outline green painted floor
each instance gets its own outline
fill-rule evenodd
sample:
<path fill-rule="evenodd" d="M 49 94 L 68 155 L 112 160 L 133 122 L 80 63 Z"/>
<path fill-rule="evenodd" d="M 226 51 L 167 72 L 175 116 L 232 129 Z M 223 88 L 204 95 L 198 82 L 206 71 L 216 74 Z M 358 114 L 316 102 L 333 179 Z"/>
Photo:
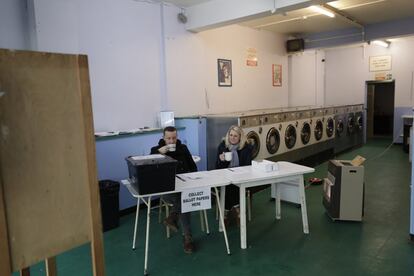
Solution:
<path fill-rule="evenodd" d="M 392 140 L 379 139 L 368 142 L 364 147 L 339 155 L 337 159 L 351 159 L 358 154 L 367 158 L 365 165 L 366 194 L 365 203 L 365 216 L 363 222 L 333 222 L 327 217 L 321 202 L 322 186 L 311 186 L 306 190 L 310 235 L 303 235 L 300 209 L 292 204 L 282 204 L 282 220 L 278 221 L 274 220 L 274 203 L 269 201 L 270 188 L 254 196 L 252 221 L 248 225 L 248 250 L 240 250 L 239 229 L 235 226 L 227 230 L 232 256 L 226 255 L 223 235 L 216 231 L 217 225 L 213 211 L 209 211 L 210 235 L 203 234 L 200 229 L 198 213 L 193 215 L 193 230 L 197 251 L 191 255 L 186 255 L 182 249 L 182 237 L 176 234 L 168 240 L 165 234 L 165 228 L 157 223 L 157 210 L 153 211 L 151 218 L 153 222 L 151 229 L 149 271 L 151 275 L 320 275 L 414 275 L 414 244 L 409 242 L 409 197 L 410 167 L 407 154 L 402 151 L 401 146 L 395 145 L 381 155 Z M 105 233 L 104 238 L 106 271 L 107 275 L 143 275 L 144 256 L 145 210 L 142 209 L 138 232 L 138 246 L 135 252 L 131 250 L 134 216 L 133 214 L 122 217 L 120 227 Z M 59 276 L 91 275 L 91 260 L 89 246 L 83 246 L 58 256 L 57 260 Z M 316 172 L 305 177 L 325 177 L 327 170 L 327 162 L 315 168 Z M 43 263 L 31 267 L 32 275 L 45 275 Z"/>

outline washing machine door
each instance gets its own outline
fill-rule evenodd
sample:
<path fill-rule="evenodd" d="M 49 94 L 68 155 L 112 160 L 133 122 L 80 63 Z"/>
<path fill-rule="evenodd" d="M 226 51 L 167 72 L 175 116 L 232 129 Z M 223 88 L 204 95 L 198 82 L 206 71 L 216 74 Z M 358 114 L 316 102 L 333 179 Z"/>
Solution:
<path fill-rule="evenodd" d="M 280 144 L 280 138 L 279 131 L 274 127 L 272 127 L 268 132 L 266 138 L 266 146 L 267 150 L 270 154 L 274 154 L 278 151 Z"/>
<path fill-rule="evenodd" d="M 356 125 L 357 131 L 362 131 L 363 127 L 363 118 L 362 114 L 361 114 L 357 116 Z"/>
<path fill-rule="evenodd" d="M 349 114 L 348 116 L 347 129 L 348 134 L 352 134 L 354 133 L 355 125 L 355 119 L 353 114 Z"/>
<path fill-rule="evenodd" d="M 301 132 L 301 140 L 303 144 L 304 145 L 308 144 L 310 140 L 311 136 L 311 128 L 309 123 L 307 122 L 305 122 L 302 127 Z"/>
<path fill-rule="evenodd" d="M 317 141 L 321 140 L 323 133 L 323 125 L 322 121 L 318 119 L 316 122 L 314 132 L 315 138 Z"/>
<path fill-rule="evenodd" d="M 336 132 L 338 137 L 339 137 L 343 134 L 344 128 L 344 124 L 342 119 L 338 119 L 337 121 L 336 128 Z"/>
<path fill-rule="evenodd" d="M 260 138 L 258 134 L 254 131 L 250 131 L 247 135 L 247 139 L 252 146 L 253 146 L 252 159 L 256 158 L 259 153 L 260 149 Z"/>
<path fill-rule="evenodd" d="M 329 117 L 327 120 L 326 129 L 326 133 L 328 137 L 332 137 L 332 136 L 334 132 L 334 122 L 333 118 Z"/>
<path fill-rule="evenodd" d="M 297 136 L 295 127 L 291 124 L 289 124 L 286 129 L 285 132 L 285 142 L 286 146 L 288 149 L 292 149 L 295 145 Z"/>

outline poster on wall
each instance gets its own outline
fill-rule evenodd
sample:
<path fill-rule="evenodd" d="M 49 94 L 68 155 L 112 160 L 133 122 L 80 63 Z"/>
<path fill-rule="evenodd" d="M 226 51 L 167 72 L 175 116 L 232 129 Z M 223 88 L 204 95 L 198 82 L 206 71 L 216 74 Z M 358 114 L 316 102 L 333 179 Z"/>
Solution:
<path fill-rule="evenodd" d="M 257 51 L 255 48 L 249 48 L 247 49 L 246 58 L 246 65 L 249 66 L 253 67 L 257 67 L 258 64 Z"/>
<path fill-rule="evenodd" d="M 232 85 L 232 69 L 231 60 L 222 59 L 218 59 L 217 61 L 218 73 L 218 86 L 229 87 L 233 86 Z"/>
<path fill-rule="evenodd" d="M 391 70 L 392 66 L 392 60 L 391 56 L 387 55 L 385 56 L 370 56 L 369 59 L 369 70 L 370 72 L 383 71 L 387 71 Z"/>
<path fill-rule="evenodd" d="M 272 74 L 273 86 L 282 86 L 282 65 L 274 64 L 272 66 Z"/>

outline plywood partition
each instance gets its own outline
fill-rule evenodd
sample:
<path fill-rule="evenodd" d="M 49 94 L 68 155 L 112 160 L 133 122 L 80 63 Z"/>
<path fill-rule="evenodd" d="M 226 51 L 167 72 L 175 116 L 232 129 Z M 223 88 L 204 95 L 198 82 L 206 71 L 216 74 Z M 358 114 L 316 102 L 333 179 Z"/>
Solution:
<path fill-rule="evenodd" d="M 0 146 L 0 169 L 3 188 L 12 271 L 16 271 L 85 243 L 91 241 L 95 275 L 104 275 L 103 262 L 103 250 L 97 181 L 93 137 L 93 128 L 87 60 L 85 56 L 19 51 L 0 50 L 0 89 L 5 92 L 0 101 L 1 119 Z M 96 263 L 100 268 L 96 269 Z"/>

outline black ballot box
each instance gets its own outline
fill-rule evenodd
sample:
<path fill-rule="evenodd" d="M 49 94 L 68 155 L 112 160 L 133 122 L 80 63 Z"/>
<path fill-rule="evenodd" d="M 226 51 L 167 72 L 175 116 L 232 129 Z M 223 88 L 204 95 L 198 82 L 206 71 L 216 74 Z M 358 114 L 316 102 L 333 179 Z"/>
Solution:
<path fill-rule="evenodd" d="M 155 154 L 153 155 L 137 156 L 127 157 L 126 159 L 131 183 L 137 190 L 140 195 L 165 192 L 175 190 L 175 180 L 177 161 L 170 157 L 159 154 Z"/>

